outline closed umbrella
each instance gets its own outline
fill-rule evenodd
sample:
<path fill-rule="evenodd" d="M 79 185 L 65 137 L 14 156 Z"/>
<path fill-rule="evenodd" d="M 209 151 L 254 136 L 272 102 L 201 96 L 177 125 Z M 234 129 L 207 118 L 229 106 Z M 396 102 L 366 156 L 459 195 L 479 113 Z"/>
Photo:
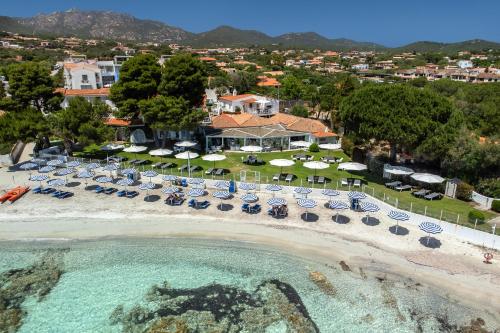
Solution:
<path fill-rule="evenodd" d="M 415 180 L 421 182 L 431 184 L 438 184 L 442 183 L 445 179 L 444 178 L 437 175 L 426 173 L 415 173 L 410 176 L 410 177 Z"/>
<path fill-rule="evenodd" d="M 247 193 L 243 195 L 242 194 L 241 199 L 245 202 L 250 203 L 258 201 L 258 196 L 252 193 Z"/>
<path fill-rule="evenodd" d="M 360 171 L 367 170 L 367 166 L 364 164 L 359 163 L 355 162 L 343 162 L 345 163 L 340 163 L 338 166 L 338 170 L 355 171 Z"/>
<path fill-rule="evenodd" d="M 442 232 L 443 230 L 438 224 L 431 222 L 423 222 L 419 224 L 419 228 L 423 231 L 427 233 L 427 241 L 426 243 L 428 246 L 429 242 L 430 234 L 438 234 Z"/>
<path fill-rule="evenodd" d="M 388 213 L 388 217 L 389 217 L 397 222 L 396 229 L 396 233 L 397 233 L 399 225 L 399 221 L 405 221 L 409 220 L 409 215 L 403 212 L 393 210 Z"/>
<path fill-rule="evenodd" d="M 292 160 L 284 159 L 274 159 L 268 162 L 271 164 L 271 165 L 280 167 L 280 176 L 283 172 L 283 167 L 288 167 L 293 165 L 296 163 Z"/>
<path fill-rule="evenodd" d="M 199 156 L 199 154 L 193 152 L 187 151 L 180 153 L 175 155 L 175 158 L 179 159 L 183 159 L 188 161 L 188 176 L 191 177 L 191 171 L 190 160 Z"/>
<path fill-rule="evenodd" d="M 215 162 L 217 161 L 221 161 L 226 159 L 226 157 L 225 155 L 217 154 L 210 154 L 202 157 L 203 160 L 208 161 L 213 161 L 213 167 L 215 170 Z"/>
<path fill-rule="evenodd" d="M 337 210 L 341 210 L 348 209 L 349 207 L 350 206 L 346 203 L 341 201 L 334 200 L 329 202 L 329 208 Z M 338 211 L 337 211 L 336 216 L 336 220 L 334 221 L 338 222 Z"/>
<path fill-rule="evenodd" d="M 360 204 L 360 208 L 365 212 L 367 212 L 367 222 L 369 222 L 369 217 L 370 219 L 369 213 L 372 212 L 376 212 L 380 209 L 376 204 L 369 202 L 361 202 Z"/>
<path fill-rule="evenodd" d="M 308 218 L 308 209 L 310 209 L 316 207 L 317 204 L 315 200 L 311 199 L 299 199 L 298 198 L 297 203 L 300 207 L 305 208 L 306 216 L 306 221 Z"/>

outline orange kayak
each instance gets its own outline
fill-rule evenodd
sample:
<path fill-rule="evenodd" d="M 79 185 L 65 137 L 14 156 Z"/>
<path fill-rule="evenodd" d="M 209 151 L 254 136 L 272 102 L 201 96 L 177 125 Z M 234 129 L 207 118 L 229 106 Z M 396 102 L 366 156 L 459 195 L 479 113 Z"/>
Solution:
<path fill-rule="evenodd" d="M 3 203 L 8 200 L 12 203 L 19 199 L 21 197 L 26 193 L 29 191 L 29 187 L 23 186 L 19 186 L 12 189 L 11 189 L 5 194 L 0 197 L 0 202 Z"/>

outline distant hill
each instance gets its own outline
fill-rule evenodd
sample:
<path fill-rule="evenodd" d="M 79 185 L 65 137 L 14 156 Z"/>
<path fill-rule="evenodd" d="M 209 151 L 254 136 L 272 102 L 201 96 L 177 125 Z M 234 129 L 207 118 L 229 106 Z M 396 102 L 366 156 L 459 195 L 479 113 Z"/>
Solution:
<path fill-rule="evenodd" d="M 455 52 L 461 50 L 478 51 L 488 49 L 500 49 L 500 44 L 479 39 L 455 43 L 418 42 L 392 49 L 376 43 L 354 41 L 349 39 L 330 39 L 313 32 L 293 32 L 274 37 L 255 30 L 244 30 L 226 26 L 222 26 L 206 32 L 196 34 L 158 21 L 139 19 L 127 14 L 105 11 L 82 11 L 73 9 L 67 11 L 48 14 L 41 14 L 26 18 L 20 18 L 0 16 L 0 31 L 5 31 L 25 34 L 61 36 L 74 36 L 88 38 L 110 39 L 137 42 L 157 42 L 161 43 L 174 42 L 182 44 L 189 44 L 197 47 L 242 46 L 272 46 L 292 48 L 317 48 L 341 51 L 352 50 L 383 50 L 429 52 Z"/>

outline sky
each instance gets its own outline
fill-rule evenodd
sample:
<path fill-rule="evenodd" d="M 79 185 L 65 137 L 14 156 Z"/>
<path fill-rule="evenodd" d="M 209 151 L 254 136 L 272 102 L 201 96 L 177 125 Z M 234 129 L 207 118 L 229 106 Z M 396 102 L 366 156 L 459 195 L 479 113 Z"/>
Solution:
<path fill-rule="evenodd" d="M 289 32 L 302 32 L 313 31 L 329 38 L 346 38 L 362 41 L 376 42 L 388 46 L 399 46 L 416 41 L 426 40 L 442 42 L 454 42 L 478 38 L 500 42 L 500 20 L 498 16 L 500 9 L 500 0 L 478 0 L 474 1 L 456 0 L 353 0 L 349 1 L 327 0 L 306 1 L 288 0 L 254 0 L 248 1 L 230 0 L 185 0 L 181 1 L 161 0 L 19 0 L 15 1 L 4 1 L 0 7 L 0 15 L 24 17 L 76 8 L 82 10 L 110 10 L 130 14 L 139 18 L 156 20 L 194 32 L 203 32 L 221 25 L 228 25 L 243 29 L 251 29 L 258 30 L 273 36 Z"/>

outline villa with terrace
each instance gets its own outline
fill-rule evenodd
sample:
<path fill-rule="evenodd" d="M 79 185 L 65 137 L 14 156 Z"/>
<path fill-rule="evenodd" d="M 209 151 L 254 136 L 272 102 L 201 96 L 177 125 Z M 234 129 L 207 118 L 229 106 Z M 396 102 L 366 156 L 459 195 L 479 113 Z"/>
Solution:
<path fill-rule="evenodd" d="M 223 113 L 234 113 L 232 114 L 244 113 L 264 117 L 269 117 L 278 113 L 279 111 L 279 100 L 264 96 L 252 94 L 242 94 L 240 95 L 228 95 L 219 97 L 212 110 L 213 114 L 219 115 Z"/>

